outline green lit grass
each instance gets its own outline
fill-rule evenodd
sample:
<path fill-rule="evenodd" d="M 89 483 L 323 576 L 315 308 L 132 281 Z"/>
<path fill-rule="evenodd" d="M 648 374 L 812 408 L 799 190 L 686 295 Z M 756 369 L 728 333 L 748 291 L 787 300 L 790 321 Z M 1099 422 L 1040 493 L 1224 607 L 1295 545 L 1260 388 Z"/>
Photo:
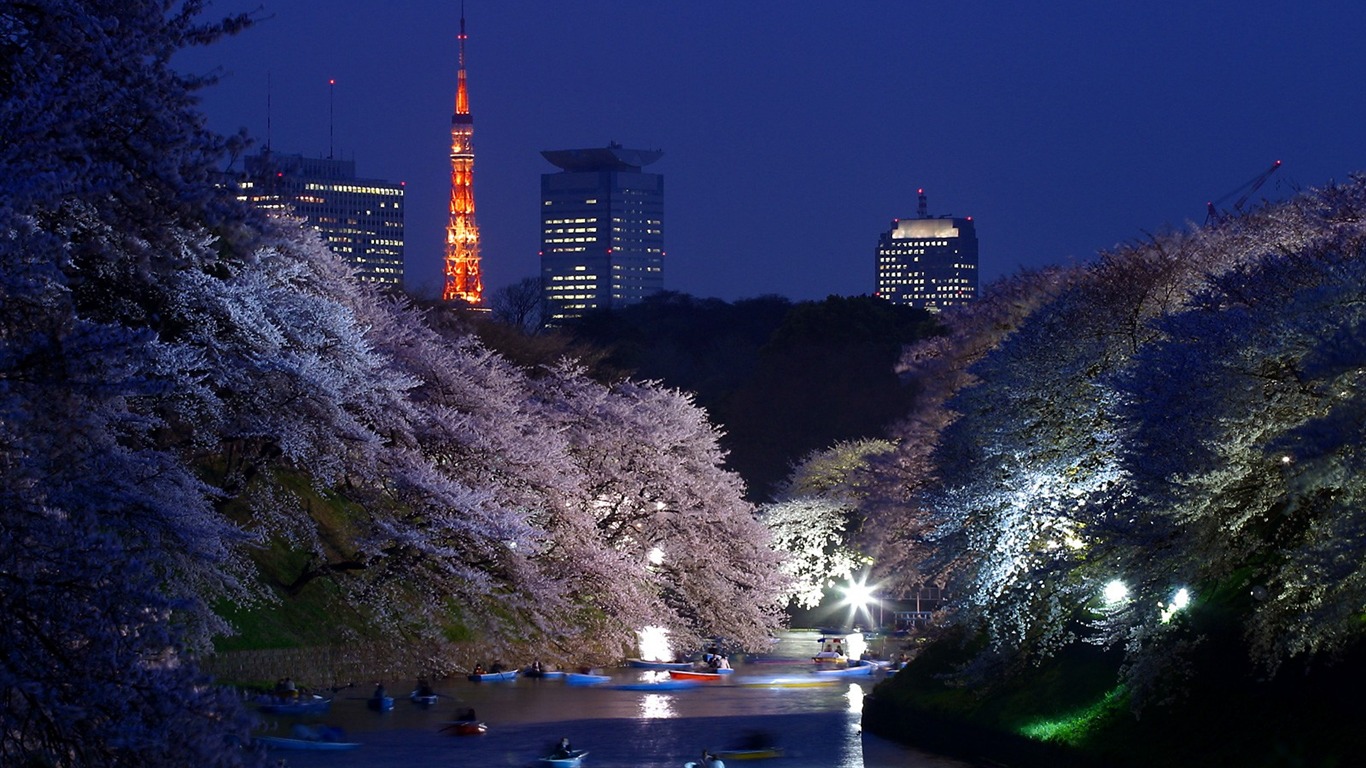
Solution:
<path fill-rule="evenodd" d="M 1100 699 L 1089 705 L 1059 716 L 1034 721 L 1019 728 L 1018 733 L 1028 738 L 1040 741 L 1059 743 L 1071 746 L 1081 746 L 1094 730 L 1108 722 L 1123 703 L 1126 692 L 1124 686 L 1117 686 L 1104 694 Z"/>

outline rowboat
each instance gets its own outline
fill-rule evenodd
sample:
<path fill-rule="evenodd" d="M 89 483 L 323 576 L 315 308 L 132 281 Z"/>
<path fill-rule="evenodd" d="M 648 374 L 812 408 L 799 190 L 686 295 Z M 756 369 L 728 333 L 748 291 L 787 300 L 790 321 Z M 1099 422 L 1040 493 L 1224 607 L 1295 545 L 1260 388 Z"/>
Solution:
<path fill-rule="evenodd" d="M 764 748 L 727 750 L 715 752 L 715 756 L 724 760 L 753 760 L 775 758 L 783 756 L 784 752 L 780 747 L 768 747 Z"/>
<path fill-rule="evenodd" d="M 700 685 L 699 681 L 682 679 L 672 679 L 648 682 L 629 683 L 611 686 L 614 690 L 645 691 L 676 690 L 690 688 Z"/>
<path fill-rule="evenodd" d="M 434 692 L 427 693 L 423 693 L 416 689 L 409 694 L 410 700 L 417 704 L 424 706 L 430 706 L 436 704 L 439 699 L 439 695 Z"/>
<path fill-rule="evenodd" d="M 671 678 L 682 680 L 690 680 L 700 682 L 717 682 L 724 679 L 724 674 L 721 670 L 713 671 L 673 670 L 668 670 Z"/>
<path fill-rule="evenodd" d="M 372 697 L 366 700 L 366 704 L 367 708 L 373 711 L 384 712 L 391 711 L 394 707 L 394 701 L 393 696 Z"/>
<path fill-rule="evenodd" d="M 738 685 L 746 687 L 781 688 L 801 688 L 833 685 L 838 682 L 837 676 L 823 676 L 812 674 L 803 676 L 789 677 L 748 678 L 738 681 Z"/>
<path fill-rule="evenodd" d="M 588 753 L 586 750 L 572 750 L 570 756 L 566 757 L 556 757 L 550 756 L 539 758 L 541 762 L 557 768 L 575 768 L 580 765 L 582 760 Z"/>
<path fill-rule="evenodd" d="M 295 724 L 291 730 L 291 737 L 265 736 L 256 736 L 254 740 L 271 748 L 282 749 L 313 750 L 340 750 L 353 749 L 361 745 L 357 742 L 343 741 L 344 732 L 338 728 L 324 725 L 314 726 Z"/>
<path fill-rule="evenodd" d="M 565 684 L 573 686 L 591 686 L 603 684 L 611 681 L 611 677 L 606 675 L 599 675 L 587 673 L 580 673 L 566 672 L 564 675 Z"/>
<path fill-rule="evenodd" d="M 447 721 L 440 730 L 442 733 L 449 733 L 457 735 L 479 735 L 485 733 L 488 729 L 486 724 L 478 721 L 464 720 Z"/>
<path fill-rule="evenodd" d="M 634 668 L 657 670 L 670 670 L 674 669 L 685 670 L 693 668 L 693 662 L 668 662 L 662 661 L 644 660 L 636 658 L 627 658 L 627 665 Z"/>
<path fill-rule="evenodd" d="M 253 740 L 273 749 L 314 750 L 345 750 L 354 749 L 360 746 L 360 742 L 349 742 L 267 736 L 256 736 Z"/>
<path fill-rule="evenodd" d="M 477 673 L 468 675 L 469 680 L 475 682 L 502 681 L 511 680 L 515 679 L 518 674 L 519 670 L 515 669 L 501 671 Z"/>
<path fill-rule="evenodd" d="M 258 700 L 258 706 L 260 711 L 270 714 L 281 714 L 285 715 L 321 713 L 327 711 L 332 699 L 313 694 L 293 699 L 284 699 L 274 696 L 264 697 Z"/>

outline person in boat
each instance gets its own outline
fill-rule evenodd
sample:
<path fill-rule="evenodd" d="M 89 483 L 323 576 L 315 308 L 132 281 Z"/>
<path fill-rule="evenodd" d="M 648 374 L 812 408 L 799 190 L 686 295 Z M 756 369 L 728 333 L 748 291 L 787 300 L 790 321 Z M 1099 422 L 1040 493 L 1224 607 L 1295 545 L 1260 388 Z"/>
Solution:
<path fill-rule="evenodd" d="M 297 687 L 290 677 L 285 677 L 277 682 L 275 693 L 278 698 L 285 699 L 292 699 L 297 697 L 298 693 Z"/>
<path fill-rule="evenodd" d="M 490 673 L 498 673 L 504 671 L 505 666 L 498 662 L 494 662 L 490 668 Z"/>
<path fill-rule="evenodd" d="M 485 669 L 482 663 L 476 663 L 472 670 L 472 675 L 480 675 L 485 674 Z"/>
<path fill-rule="evenodd" d="M 418 681 L 416 691 L 416 695 L 420 697 L 427 697 L 435 695 L 435 692 L 426 679 L 420 678 Z"/>
<path fill-rule="evenodd" d="M 467 707 L 460 711 L 456 719 L 461 722 L 472 722 L 477 721 L 476 709 Z"/>
<path fill-rule="evenodd" d="M 705 748 L 702 752 L 702 757 L 698 764 L 699 768 L 724 768 L 724 763 L 720 758 L 712 754 Z"/>
<path fill-rule="evenodd" d="M 565 759 L 573 756 L 573 749 L 567 736 L 561 739 L 555 747 L 551 754 L 552 759 Z"/>
<path fill-rule="evenodd" d="M 542 663 L 539 659 L 535 659 L 531 665 L 530 669 L 532 674 L 536 675 L 540 675 L 544 673 L 544 669 Z"/>
<path fill-rule="evenodd" d="M 383 700 L 387 695 L 386 689 L 382 682 L 376 684 L 376 687 L 371 698 L 377 700 Z"/>
<path fill-rule="evenodd" d="M 731 667 L 727 657 L 723 655 L 715 655 L 716 663 L 715 668 L 718 670 L 730 669 Z"/>

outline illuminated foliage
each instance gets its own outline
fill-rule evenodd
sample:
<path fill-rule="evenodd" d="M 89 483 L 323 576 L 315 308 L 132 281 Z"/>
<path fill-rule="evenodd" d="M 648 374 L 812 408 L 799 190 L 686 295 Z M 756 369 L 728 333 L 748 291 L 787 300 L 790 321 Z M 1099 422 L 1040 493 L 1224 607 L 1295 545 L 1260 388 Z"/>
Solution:
<path fill-rule="evenodd" d="M 870 478 L 867 469 L 871 458 L 889 453 L 895 447 L 884 439 L 844 442 L 825 450 L 812 453 L 797 465 L 778 493 L 776 502 L 761 506 L 762 521 L 772 531 L 775 547 L 788 555 L 783 570 L 793 578 L 788 597 L 797 607 L 814 608 L 821 602 L 825 589 L 850 579 L 855 572 L 867 566 L 870 559 L 855 548 L 861 523 L 859 503 L 866 495 L 866 485 Z"/>
<path fill-rule="evenodd" d="M 946 313 L 950 335 L 912 350 L 905 368 L 932 393 L 897 429 L 898 453 L 880 465 L 879 492 L 867 506 L 874 530 L 888 531 L 878 552 L 893 572 L 933 574 L 951 582 L 956 620 L 986 632 L 992 643 L 976 672 L 1047 655 L 1079 639 L 1127 648 L 1131 694 L 1141 701 L 1179 677 L 1184 652 L 1199 643 L 1184 615 L 1202 610 L 1201 597 L 1216 591 L 1248 596 L 1234 608 L 1250 654 L 1271 669 L 1294 655 L 1329 652 L 1362 639 L 1361 486 L 1363 327 L 1366 228 L 1361 225 L 1366 182 L 1358 178 L 1208 229 L 1167 236 L 1117 250 L 1059 280 L 1026 279 L 1015 302 L 985 297 L 976 324 Z M 1102 592 L 1117 577 L 1130 588 L 1125 598 L 1107 603 Z"/>

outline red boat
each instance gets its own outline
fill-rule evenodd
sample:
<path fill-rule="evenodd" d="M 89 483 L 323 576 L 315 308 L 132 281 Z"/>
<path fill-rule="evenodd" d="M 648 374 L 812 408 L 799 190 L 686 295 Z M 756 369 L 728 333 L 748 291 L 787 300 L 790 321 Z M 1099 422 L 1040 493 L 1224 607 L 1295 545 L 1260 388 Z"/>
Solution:
<path fill-rule="evenodd" d="M 487 726 L 484 722 L 465 720 L 451 721 L 447 723 L 441 728 L 441 732 L 457 735 L 478 735 L 487 732 Z"/>

